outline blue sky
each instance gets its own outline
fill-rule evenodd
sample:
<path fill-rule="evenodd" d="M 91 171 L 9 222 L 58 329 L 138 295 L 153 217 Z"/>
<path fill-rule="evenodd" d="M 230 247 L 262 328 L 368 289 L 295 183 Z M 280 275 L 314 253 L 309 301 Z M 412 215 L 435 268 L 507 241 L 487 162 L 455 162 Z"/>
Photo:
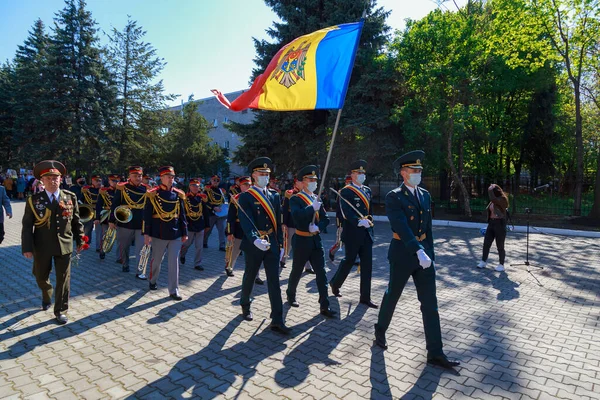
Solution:
<path fill-rule="evenodd" d="M 98 24 L 101 31 L 109 32 L 112 26 L 121 30 L 126 23 L 128 15 L 147 31 L 145 39 L 156 48 L 159 56 L 165 59 L 167 65 L 160 76 L 167 92 L 182 95 L 175 103 L 186 100 L 191 93 L 197 99 L 211 96 L 210 89 L 217 88 L 225 93 L 248 88 L 255 54 L 252 37 L 269 40 L 265 32 L 276 18 L 275 14 L 260 0 L 87 0 L 87 7 Z M 49 29 L 53 24 L 55 13 L 64 7 L 64 0 L 0 0 L 0 63 L 13 58 L 18 45 L 22 44 L 36 19 L 41 18 Z M 393 11 L 387 23 L 395 29 L 402 29 L 405 19 L 419 19 L 438 6 L 431 0 L 378 0 L 377 5 Z M 449 1 L 445 6 L 452 9 L 454 5 Z M 107 38 L 100 32 L 101 39 L 105 43 Z M 467 0 L 459 0 L 458 4 L 464 4 Z"/>

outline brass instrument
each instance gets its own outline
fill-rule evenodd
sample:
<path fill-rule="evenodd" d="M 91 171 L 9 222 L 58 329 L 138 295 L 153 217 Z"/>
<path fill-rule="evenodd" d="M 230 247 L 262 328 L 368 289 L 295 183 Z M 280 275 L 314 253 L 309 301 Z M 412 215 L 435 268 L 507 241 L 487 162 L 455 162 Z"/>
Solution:
<path fill-rule="evenodd" d="M 111 227 L 109 227 L 105 233 L 103 237 L 102 244 L 102 252 L 105 253 L 110 253 L 114 244 L 116 237 L 116 229 Z"/>
<path fill-rule="evenodd" d="M 100 222 L 101 224 L 104 223 L 110 214 L 110 210 L 102 210 L 100 216 Z"/>
<path fill-rule="evenodd" d="M 226 270 L 230 270 L 234 267 L 231 265 L 232 260 L 234 241 L 234 239 L 228 239 L 226 244 L 225 259 L 225 268 Z"/>
<path fill-rule="evenodd" d="M 115 219 L 120 223 L 126 224 L 127 223 L 131 221 L 133 217 L 131 210 L 128 206 L 121 205 L 121 206 L 116 207 L 115 211 L 114 212 Z"/>
<path fill-rule="evenodd" d="M 151 246 L 149 245 L 144 245 L 141 250 L 140 255 L 140 260 L 138 266 L 137 271 L 139 275 L 145 275 L 146 273 L 147 265 L 151 255 Z"/>
<path fill-rule="evenodd" d="M 84 224 L 94 219 L 95 217 L 95 211 L 93 207 L 91 205 L 87 204 L 81 204 L 80 206 L 79 204 L 79 208 L 80 222 Z"/>

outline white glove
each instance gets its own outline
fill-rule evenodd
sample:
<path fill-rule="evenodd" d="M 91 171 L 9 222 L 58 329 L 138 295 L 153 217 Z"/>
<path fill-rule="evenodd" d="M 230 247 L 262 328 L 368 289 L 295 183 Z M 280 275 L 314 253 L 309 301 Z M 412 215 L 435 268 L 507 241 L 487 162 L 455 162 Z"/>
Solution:
<path fill-rule="evenodd" d="M 270 246 L 269 242 L 263 239 L 257 239 L 253 242 L 256 247 L 262 251 L 266 251 L 268 250 Z"/>
<path fill-rule="evenodd" d="M 360 219 L 358 223 L 358 227 L 370 228 L 370 224 L 368 220 L 366 219 Z"/>
<path fill-rule="evenodd" d="M 432 261 L 429 256 L 425 253 L 423 249 L 419 249 L 416 254 L 417 254 L 420 266 L 424 269 L 431 267 Z"/>
<path fill-rule="evenodd" d="M 313 209 L 316 211 L 320 210 L 322 203 L 322 202 L 317 199 L 315 199 L 312 204 Z"/>
<path fill-rule="evenodd" d="M 309 232 L 313 233 L 315 232 L 319 232 L 319 228 L 313 223 L 309 224 Z"/>

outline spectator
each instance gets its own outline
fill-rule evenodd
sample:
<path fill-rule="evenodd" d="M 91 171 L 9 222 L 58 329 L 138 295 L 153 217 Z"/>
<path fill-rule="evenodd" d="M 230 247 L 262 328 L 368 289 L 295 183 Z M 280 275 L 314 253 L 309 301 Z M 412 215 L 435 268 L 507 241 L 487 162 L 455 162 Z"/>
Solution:
<path fill-rule="evenodd" d="M 0 245 L 3 241 L 5 233 L 4 228 L 4 216 L 5 212 L 8 217 L 12 219 L 12 210 L 10 200 L 4 187 L 0 186 Z"/>
<path fill-rule="evenodd" d="M 505 252 L 504 245 L 506 236 L 507 210 L 509 206 L 509 202 L 507 196 L 499 186 L 495 184 L 491 184 L 488 189 L 488 193 L 490 200 L 486 210 L 488 219 L 488 225 L 485 234 L 482 258 L 477 267 L 481 269 L 486 267 L 489 253 L 492 244 L 495 239 L 499 257 L 499 263 L 495 269 L 500 272 L 504 271 Z"/>
<path fill-rule="evenodd" d="M 10 199 L 14 198 L 13 197 L 14 182 L 10 174 L 8 174 L 5 179 L 4 182 L 4 186 L 6 191 L 9 198 Z"/>
<path fill-rule="evenodd" d="M 24 194 L 27 184 L 27 182 L 22 174 L 18 174 L 17 182 L 16 187 L 17 185 L 17 195 L 19 200 L 24 200 Z"/>

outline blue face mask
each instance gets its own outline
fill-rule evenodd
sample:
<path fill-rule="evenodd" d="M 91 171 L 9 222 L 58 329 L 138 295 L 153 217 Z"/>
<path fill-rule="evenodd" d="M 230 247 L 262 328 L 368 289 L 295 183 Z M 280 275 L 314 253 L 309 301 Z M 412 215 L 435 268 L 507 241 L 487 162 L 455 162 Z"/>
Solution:
<path fill-rule="evenodd" d="M 359 174 L 358 173 L 357 178 L 358 183 L 362 185 L 366 179 L 366 175 L 364 174 Z"/>
<path fill-rule="evenodd" d="M 413 173 L 409 175 L 409 179 L 408 182 L 411 186 L 415 187 L 419 185 L 421 181 L 421 174 L 419 173 Z"/>
<path fill-rule="evenodd" d="M 317 182 L 309 182 L 307 185 L 307 190 L 312 193 L 314 193 L 317 188 L 318 184 Z"/>
<path fill-rule="evenodd" d="M 269 182 L 270 179 L 268 175 L 266 176 L 258 176 L 257 179 L 256 184 L 261 188 L 265 188 Z"/>

